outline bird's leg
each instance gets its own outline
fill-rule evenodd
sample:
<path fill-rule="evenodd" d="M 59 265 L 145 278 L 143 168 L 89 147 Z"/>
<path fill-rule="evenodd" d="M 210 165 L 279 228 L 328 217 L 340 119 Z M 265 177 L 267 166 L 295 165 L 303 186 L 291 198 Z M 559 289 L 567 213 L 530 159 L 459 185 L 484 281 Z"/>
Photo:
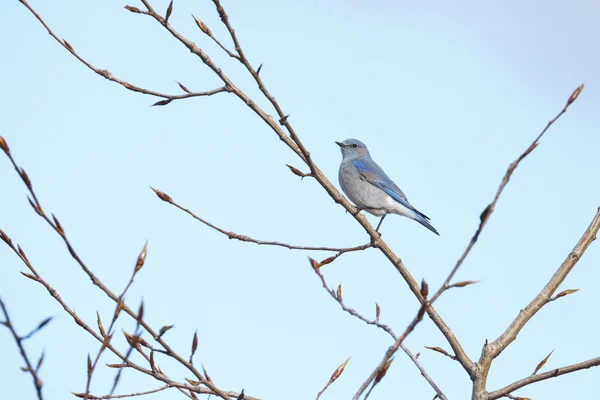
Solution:
<path fill-rule="evenodd" d="M 388 214 L 384 214 L 379 222 L 378 227 L 377 225 L 376 232 L 380 233 L 379 232 L 379 229 L 384 219 L 387 215 Z M 380 235 L 381 237 L 381 234 Z"/>

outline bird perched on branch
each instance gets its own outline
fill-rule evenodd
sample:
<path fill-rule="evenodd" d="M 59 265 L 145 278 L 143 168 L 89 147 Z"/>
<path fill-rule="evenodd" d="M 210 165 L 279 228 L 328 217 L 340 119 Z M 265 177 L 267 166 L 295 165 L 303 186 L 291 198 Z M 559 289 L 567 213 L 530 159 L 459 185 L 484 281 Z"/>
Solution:
<path fill-rule="evenodd" d="M 409 203 L 406 196 L 401 190 L 372 159 L 366 146 L 361 142 L 355 139 L 348 139 L 342 142 L 335 142 L 340 146 L 343 158 L 339 170 L 339 182 L 343 191 L 356 206 L 360 210 L 364 210 L 376 216 L 382 217 L 376 229 L 378 231 L 385 217 L 391 213 L 404 216 L 416 221 L 438 235 L 437 230 L 431 225 L 427 216 L 419 211 Z"/>

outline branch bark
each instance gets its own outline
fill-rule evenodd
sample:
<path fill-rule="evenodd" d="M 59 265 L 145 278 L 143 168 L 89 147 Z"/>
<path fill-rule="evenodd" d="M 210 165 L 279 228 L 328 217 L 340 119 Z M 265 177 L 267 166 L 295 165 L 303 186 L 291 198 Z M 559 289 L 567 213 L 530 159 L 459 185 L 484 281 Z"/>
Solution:
<path fill-rule="evenodd" d="M 473 400 L 487 397 L 485 393 L 487 378 L 493 360 L 499 356 L 516 338 L 518 334 L 532 317 L 546 304 L 549 302 L 553 294 L 582 257 L 589 246 L 596 238 L 597 233 L 600 228 L 600 207 L 586 230 L 573 249 L 538 295 L 523 309 L 520 312 L 507 329 L 493 342 L 484 346 L 478 365 L 478 372 L 474 381 Z M 535 376 L 542 376 L 543 374 Z"/>

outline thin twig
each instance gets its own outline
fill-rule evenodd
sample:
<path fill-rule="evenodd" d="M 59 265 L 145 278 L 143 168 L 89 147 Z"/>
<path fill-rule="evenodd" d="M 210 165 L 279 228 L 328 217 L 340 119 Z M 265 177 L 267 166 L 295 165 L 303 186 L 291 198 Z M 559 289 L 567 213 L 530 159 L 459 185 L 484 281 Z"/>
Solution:
<path fill-rule="evenodd" d="M 378 248 L 394 266 L 406 282 L 418 301 L 422 304 L 426 302 L 420 293 L 418 284 L 401 261 L 381 238 L 365 217 L 343 196 L 312 161 L 308 152 L 297 137 L 290 124 L 272 95 L 265 89 L 257 73 L 252 74 L 258 83 L 261 90 L 277 110 L 279 116 L 283 115 L 282 124 L 287 128 L 290 135 L 288 136 L 274 120 L 231 81 L 223 71 L 217 66 L 212 61 L 205 53 L 192 42 L 184 37 L 165 21 L 163 17 L 154 11 L 147 0 L 141 0 L 148 10 L 148 14 L 158 22 L 172 35 L 183 44 L 217 75 L 231 91 L 262 119 L 290 149 L 294 151 L 311 168 L 311 174 L 334 200 L 345 208 L 361 225 L 369 235 L 373 246 Z M 429 316 L 449 342 L 460 363 L 471 377 L 475 372 L 475 364 L 469 358 L 452 331 L 438 314 L 434 308 L 430 306 L 427 310 Z M 213 0 L 222 19 L 228 19 L 219 1 Z M 253 71 L 249 63 L 245 66 Z M 245 56 L 240 55 L 241 59 L 245 61 Z M 239 41 L 236 47 L 236 52 L 239 45 Z"/>
<path fill-rule="evenodd" d="M 175 202 L 170 196 L 159 190 L 151 188 L 158 196 L 162 200 L 183 211 L 205 225 L 228 237 L 228 238 L 250 243 L 254 243 L 260 245 L 274 246 L 297 250 L 316 251 L 328 251 L 337 252 L 336 258 L 340 255 L 345 253 L 364 250 L 372 247 L 372 243 L 368 243 L 363 245 L 351 247 L 335 247 L 313 246 L 302 246 L 284 243 L 276 241 L 265 241 L 252 238 L 248 236 L 235 233 L 221 228 L 201 218 L 191 211 Z"/>
<path fill-rule="evenodd" d="M 170 379 L 159 369 L 147 369 L 131 361 L 110 343 L 108 336 L 104 337 L 97 333 L 76 314 L 65 302 L 58 293 L 38 272 L 31 263 L 20 246 L 14 244 L 8 235 L 0 229 L 0 238 L 19 258 L 25 265 L 32 274 L 21 272 L 26 277 L 42 285 L 54 299 L 58 302 L 65 312 L 73 318 L 75 322 L 79 326 L 94 338 L 104 345 L 127 366 L 175 388 L 182 389 L 196 393 L 216 395 L 223 398 L 238 398 L 241 394 L 234 392 L 225 392 L 221 391 L 217 392 L 207 387 L 202 387 L 176 382 Z M 245 399 L 250 400 L 259 400 L 259 399 L 245 395 Z M 76 397 L 84 398 L 87 394 L 81 393 Z M 166 354 L 172 358 L 175 354 L 171 352 Z M 126 305 L 123 305 L 123 312 L 128 309 Z M 164 340 L 161 345 L 165 346 Z"/>
<path fill-rule="evenodd" d="M 600 365 L 600 357 L 599 357 L 585 361 L 560 368 L 554 369 L 550 371 L 535 375 L 531 375 L 525 378 L 515 382 L 501 389 L 489 393 L 486 400 L 494 400 L 507 395 L 514 391 L 530 384 L 580 370 L 598 366 Z"/>
<path fill-rule="evenodd" d="M 362 394 L 367 388 L 372 381 L 373 383 L 381 372 L 385 373 L 385 370 L 390 363 L 393 356 L 399 348 L 403 349 L 417 366 L 425 379 L 429 382 L 436 392 L 437 396 L 443 400 L 447 400 L 446 397 L 429 376 L 424 369 L 410 353 L 407 348 L 402 345 L 403 342 L 406 338 L 415 328 L 422 319 L 428 303 L 424 303 L 417 314 L 420 318 L 414 318 L 402 334 L 398 337 L 396 339 L 394 344 L 388 348 L 382 360 L 378 366 L 364 383 L 360 387 L 355 395 L 354 394 L 353 400 L 358 400 Z"/>
<path fill-rule="evenodd" d="M 525 151 L 513 162 L 509 166 L 492 201 L 484 210 L 480 216 L 480 223 L 474 235 L 461 256 L 456 263 L 440 288 L 431 299 L 431 304 L 446 290 L 450 287 L 449 283 L 456 273 L 466 258 L 477 241 L 489 218 L 495 209 L 496 204 L 513 173 L 523 159 L 529 155 L 538 145 L 540 140 L 553 123 L 557 121 L 567 110 L 570 105 L 574 102 L 583 89 L 584 85 L 582 84 L 574 91 L 564 107 L 556 116 L 555 118 L 548 122 L 546 126 Z"/>
<path fill-rule="evenodd" d="M 143 88 L 137 86 L 120 79 L 111 74 L 108 70 L 95 67 L 76 52 L 69 42 L 64 39 L 60 39 L 52 30 L 35 10 L 30 6 L 26 0 L 19 0 L 38 20 L 48 32 L 61 46 L 67 50 L 76 58 L 87 67 L 95 73 L 109 80 L 118 84 L 131 91 L 162 98 L 166 100 L 154 104 L 157 105 L 165 105 L 174 100 L 198 97 L 210 96 L 218 93 L 227 92 L 228 88 L 224 86 L 212 90 L 200 92 L 187 92 L 184 94 L 176 95 L 166 94 Z"/>
<path fill-rule="evenodd" d="M 47 222 L 62 239 L 72 257 L 90 279 L 92 283 L 108 296 L 112 300 L 117 304 L 122 304 L 122 310 L 139 322 L 142 327 L 163 347 L 169 356 L 177 361 L 194 374 L 196 378 L 220 397 L 226 400 L 230 400 L 229 396 L 215 386 L 208 380 L 188 361 L 173 350 L 169 344 L 164 341 L 158 333 L 154 330 L 130 308 L 95 275 L 88 267 L 79 256 L 69 241 L 63 228 L 54 214 L 51 219 L 44 211 L 35 193 L 30 179 L 23 168 L 19 168 L 6 144 L 6 151 L 3 149 L 21 179 L 25 185 L 32 199 L 29 199 L 31 205 L 39 216 L 40 216 Z M 101 343 L 105 342 L 103 338 L 99 338 L 96 333 L 90 330 Z M 4 144 L 6 143 L 5 139 L 1 139 Z M 48 289 L 52 295 L 53 292 Z M 106 345 L 111 346 L 108 342 Z"/>
<path fill-rule="evenodd" d="M 313 269 L 317 275 L 320 279 L 324 289 L 328 292 L 331 297 L 338 303 L 343 310 L 355 317 L 366 323 L 377 327 L 383 330 L 389 334 L 392 338 L 396 339 L 396 336 L 393 331 L 388 325 L 380 323 L 376 320 L 370 320 L 365 317 L 359 313 L 355 310 L 346 306 L 341 298 L 335 290 L 329 288 L 326 282 L 324 277 L 321 273 L 319 269 L 314 267 L 315 264 L 313 262 Z"/>
<path fill-rule="evenodd" d="M 38 375 L 38 371 L 42 358 L 40 358 L 38 365 L 35 369 L 30 361 L 23 344 L 23 338 L 18 335 L 13 325 L 4 302 L 0 299 L 0 308 L 2 309 L 4 316 L 4 321 L 0 322 L 0 324 L 6 326 L 11 333 L 16 343 L 22 358 L 26 365 L 24 371 L 30 374 L 32 378 L 35 387 L 38 400 L 43 400 L 42 389 L 43 384 Z"/>
<path fill-rule="evenodd" d="M 126 394 L 118 395 L 107 395 L 101 396 L 87 395 L 87 398 L 91 400 L 98 400 L 119 399 L 121 398 L 136 397 L 156 393 L 167 389 L 172 387 L 171 385 L 167 384 L 159 388 L 147 391 L 135 393 Z"/>

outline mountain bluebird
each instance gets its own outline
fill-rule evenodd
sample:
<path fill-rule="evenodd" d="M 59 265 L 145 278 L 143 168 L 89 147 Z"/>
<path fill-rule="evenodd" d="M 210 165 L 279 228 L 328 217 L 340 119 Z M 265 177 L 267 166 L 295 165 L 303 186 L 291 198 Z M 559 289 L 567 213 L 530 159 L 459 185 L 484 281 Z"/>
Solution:
<path fill-rule="evenodd" d="M 408 202 L 407 198 L 400 189 L 371 158 L 368 150 L 363 143 L 355 139 L 348 139 L 343 142 L 336 142 L 341 148 L 343 158 L 339 170 L 339 182 L 344 192 L 359 210 L 364 210 L 376 216 L 382 216 L 376 230 L 378 232 L 382 222 L 388 213 L 392 213 L 404 216 L 416 221 L 438 235 L 437 230 L 431 225 L 427 216 L 419 211 Z"/>

